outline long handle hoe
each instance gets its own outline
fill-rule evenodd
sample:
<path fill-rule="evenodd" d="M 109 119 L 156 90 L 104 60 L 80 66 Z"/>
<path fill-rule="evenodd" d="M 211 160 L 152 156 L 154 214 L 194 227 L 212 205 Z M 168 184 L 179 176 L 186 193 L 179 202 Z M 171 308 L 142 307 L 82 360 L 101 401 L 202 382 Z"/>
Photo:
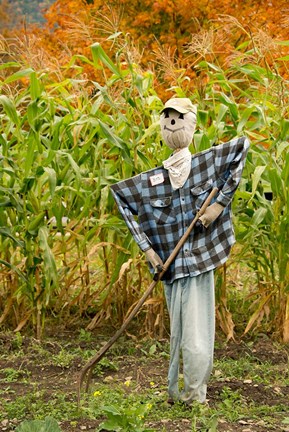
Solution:
<path fill-rule="evenodd" d="M 85 391 L 88 391 L 93 369 L 105 354 L 110 347 L 112 346 L 125 330 L 131 321 L 141 308 L 157 284 L 174 260 L 189 236 L 194 226 L 201 215 L 203 214 L 213 198 L 217 193 L 219 189 L 214 188 L 209 195 L 198 212 L 185 233 L 175 247 L 172 253 L 166 261 L 161 272 L 158 275 L 157 279 L 153 281 L 125 320 L 120 328 L 111 338 L 85 366 L 81 370 L 78 381 L 78 405 L 80 405 L 81 388 L 84 382 L 87 373 L 87 379 Z"/>

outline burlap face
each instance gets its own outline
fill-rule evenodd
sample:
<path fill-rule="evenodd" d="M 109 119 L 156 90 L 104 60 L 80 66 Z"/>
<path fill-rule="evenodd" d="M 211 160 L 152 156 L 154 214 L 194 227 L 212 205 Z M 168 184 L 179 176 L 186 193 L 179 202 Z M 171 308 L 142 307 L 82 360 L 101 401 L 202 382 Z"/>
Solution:
<path fill-rule="evenodd" d="M 160 124 L 162 136 L 166 144 L 172 149 L 178 149 L 188 147 L 192 141 L 192 140 L 196 125 L 196 114 L 192 112 L 188 112 L 184 114 L 170 108 L 166 108 L 162 113 L 160 117 Z"/>

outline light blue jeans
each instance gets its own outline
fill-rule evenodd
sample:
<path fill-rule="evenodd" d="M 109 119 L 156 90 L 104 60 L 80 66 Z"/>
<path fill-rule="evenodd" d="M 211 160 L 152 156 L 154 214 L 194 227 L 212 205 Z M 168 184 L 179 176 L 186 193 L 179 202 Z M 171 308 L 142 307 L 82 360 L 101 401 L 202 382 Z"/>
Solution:
<path fill-rule="evenodd" d="M 207 384 L 213 365 L 214 342 L 215 332 L 215 309 L 214 286 L 214 273 L 213 270 L 194 277 L 186 277 L 175 281 L 171 284 L 164 283 L 165 294 L 170 317 L 170 361 L 168 375 L 168 392 L 170 398 L 188 403 L 196 400 L 202 403 L 206 401 Z M 179 386 L 180 353 L 182 353 L 184 387 L 180 393 Z"/>

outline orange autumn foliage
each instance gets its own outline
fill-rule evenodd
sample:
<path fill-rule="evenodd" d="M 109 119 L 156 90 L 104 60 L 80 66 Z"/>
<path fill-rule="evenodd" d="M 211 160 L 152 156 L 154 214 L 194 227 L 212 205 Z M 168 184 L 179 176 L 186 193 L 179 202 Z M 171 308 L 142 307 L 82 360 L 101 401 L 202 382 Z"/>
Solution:
<path fill-rule="evenodd" d="M 54 58 L 58 67 L 67 64 L 73 55 L 84 55 L 91 58 L 90 45 L 99 41 L 110 56 L 114 56 L 117 43 L 123 44 L 123 57 L 121 61 L 125 64 L 126 56 L 144 68 L 153 68 L 157 73 L 160 93 L 165 86 L 177 85 L 182 80 L 184 87 L 192 85 L 190 81 L 196 77 L 195 64 L 203 59 L 216 62 L 225 67 L 236 54 L 236 48 L 242 43 L 249 40 L 253 50 L 262 62 L 272 63 L 274 59 L 286 54 L 286 47 L 277 46 L 274 40 L 284 40 L 288 39 L 289 11 L 286 0 L 216 0 L 200 0 L 196 3 L 189 0 L 113 0 L 108 3 L 98 0 L 56 0 L 46 13 L 47 25 L 44 29 L 31 29 L 31 33 L 36 37 L 38 46 L 48 54 L 49 68 Z M 87 77 L 95 80 L 96 70 L 88 64 L 82 64 Z M 124 35 L 120 42 L 114 37 L 119 31 Z M 184 83 L 184 75 L 190 78 Z"/>

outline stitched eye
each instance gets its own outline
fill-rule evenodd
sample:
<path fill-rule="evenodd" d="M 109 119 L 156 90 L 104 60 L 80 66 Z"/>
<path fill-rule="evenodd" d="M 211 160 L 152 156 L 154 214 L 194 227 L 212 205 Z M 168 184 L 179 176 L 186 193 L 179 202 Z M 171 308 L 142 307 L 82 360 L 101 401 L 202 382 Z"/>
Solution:
<path fill-rule="evenodd" d="M 181 113 L 180 112 L 179 119 L 183 119 L 184 121 L 184 115 Z"/>

